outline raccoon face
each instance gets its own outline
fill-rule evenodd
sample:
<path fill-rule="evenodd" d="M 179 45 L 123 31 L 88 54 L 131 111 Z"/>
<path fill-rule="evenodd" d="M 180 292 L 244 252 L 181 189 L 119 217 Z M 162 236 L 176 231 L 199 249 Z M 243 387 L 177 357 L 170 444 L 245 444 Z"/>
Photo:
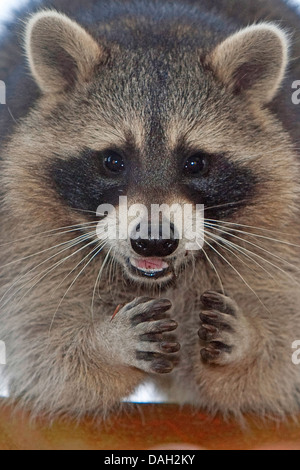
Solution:
<path fill-rule="evenodd" d="M 166 48 L 162 37 L 161 42 L 127 50 L 120 44 L 100 44 L 80 26 L 63 15 L 47 11 L 35 15 L 28 23 L 26 41 L 27 55 L 32 73 L 42 93 L 39 103 L 19 128 L 10 145 L 6 168 L 11 201 L 20 201 L 32 223 L 44 221 L 51 227 L 80 224 L 94 230 L 95 241 L 101 239 L 102 260 L 112 256 L 129 279 L 142 284 L 166 285 L 187 268 L 191 262 L 202 263 L 208 250 L 214 257 L 214 244 L 217 239 L 211 232 L 215 224 L 235 223 L 261 227 L 278 227 L 286 223 L 294 201 L 294 156 L 289 138 L 266 108 L 277 92 L 286 70 L 288 45 L 285 34 L 274 25 L 264 24 L 250 27 L 230 37 L 205 54 L 197 44 L 192 51 L 174 37 Z M 178 229 L 185 206 L 204 206 L 204 247 L 199 242 L 199 250 L 191 249 L 188 238 Z M 148 211 L 138 217 L 132 212 L 124 214 L 121 202 L 125 197 L 129 208 L 141 203 Z M 156 237 L 152 234 L 153 222 L 151 212 L 153 205 L 163 206 L 156 224 Z M 109 206 L 116 209 L 97 214 L 97 208 Z M 127 228 L 126 236 L 120 237 L 121 226 Z M 166 207 L 175 209 L 167 214 Z M 169 229 L 164 237 L 163 227 Z M 188 222 L 194 223 L 194 214 Z"/>

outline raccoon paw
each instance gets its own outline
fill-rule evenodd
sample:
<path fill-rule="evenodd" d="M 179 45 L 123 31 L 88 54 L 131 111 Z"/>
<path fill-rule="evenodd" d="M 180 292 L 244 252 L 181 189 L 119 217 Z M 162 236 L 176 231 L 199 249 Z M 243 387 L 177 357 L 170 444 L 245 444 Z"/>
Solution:
<path fill-rule="evenodd" d="M 224 365 L 235 361 L 240 353 L 240 345 L 243 340 L 243 325 L 238 325 L 242 322 L 239 309 L 235 302 L 227 296 L 213 291 L 207 291 L 201 296 L 202 310 L 200 315 L 201 325 L 198 335 L 201 341 L 201 347 L 206 346 L 201 349 L 201 355 L 202 361 L 206 364 Z"/>
<path fill-rule="evenodd" d="M 123 340 L 128 344 L 124 344 L 124 356 L 128 358 L 128 362 L 132 366 L 149 373 L 163 374 L 170 373 L 176 364 L 177 358 L 175 354 L 180 350 L 180 346 L 169 333 L 177 329 L 178 324 L 170 318 L 167 313 L 172 306 L 171 301 L 164 299 L 137 298 L 132 302 L 124 306 L 117 314 L 112 323 L 116 321 L 125 323 L 132 334 L 124 333 Z M 125 341 L 127 337 L 130 341 Z"/>

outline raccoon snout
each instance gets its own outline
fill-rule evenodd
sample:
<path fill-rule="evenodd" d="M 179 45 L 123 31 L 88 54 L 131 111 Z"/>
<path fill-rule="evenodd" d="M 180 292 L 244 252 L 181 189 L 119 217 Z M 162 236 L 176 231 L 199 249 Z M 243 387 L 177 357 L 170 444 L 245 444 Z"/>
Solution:
<path fill-rule="evenodd" d="M 131 238 L 131 245 L 134 251 L 139 255 L 145 258 L 148 257 L 165 257 L 169 256 L 174 253 L 177 249 L 179 245 L 179 240 L 175 238 L 175 228 L 173 224 L 170 224 L 170 239 L 164 239 L 163 234 L 162 226 L 159 227 L 159 237 L 155 238 L 152 237 L 151 227 L 149 224 L 148 234 L 148 238 L 141 238 L 135 239 Z"/>

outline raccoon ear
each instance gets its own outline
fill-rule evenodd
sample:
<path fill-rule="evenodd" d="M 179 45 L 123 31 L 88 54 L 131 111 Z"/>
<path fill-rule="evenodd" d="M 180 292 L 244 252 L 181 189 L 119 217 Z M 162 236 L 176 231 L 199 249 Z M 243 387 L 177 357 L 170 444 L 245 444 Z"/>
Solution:
<path fill-rule="evenodd" d="M 79 79 L 84 80 L 88 78 L 89 74 L 100 60 L 102 52 L 100 47 L 90 34 L 78 24 L 64 15 L 54 11 L 43 11 L 34 15 L 29 21 L 26 28 L 25 47 L 27 56 L 31 71 L 42 92 L 47 93 L 53 93 L 60 92 L 71 87 Z"/>
<path fill-rule="evenodd" d="M 289 41 L 286 33 L 275 25 L 267 23 L 261 23 L 261 24 L 248 27 L 233 35 L 216 47 L 209 59 L 209 64 L 223 83 L 228 86 L 231 91 L 236 94 L 243 93 L 253 100 L 258 101 L 261 105 L 269 103 L 275 96 L 283 80 L 286 70 L 288 62 Z"/>

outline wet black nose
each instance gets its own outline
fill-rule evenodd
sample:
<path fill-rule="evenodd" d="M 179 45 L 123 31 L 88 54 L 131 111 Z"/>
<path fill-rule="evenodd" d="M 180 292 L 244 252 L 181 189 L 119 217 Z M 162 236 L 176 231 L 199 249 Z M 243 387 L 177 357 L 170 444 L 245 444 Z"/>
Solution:
<path fill-rule="evenodd" d="M 143 257 L 165 257 L 169 256 L 175 252 L 179 244 L 179 240 L 175 238 L 175 229 L 173 224 L 171 224 L 170 229 L 170 239 L 165 239 L 162 232 L 162 228 L 160 225 L 159 232 L 159 237 L 155 238 L 151 238 L 151 227 L 149 226 L 148 233 L 148 237 L 146 240 L 145 238 L 131 239 L 131 244 L 134 251 L 139 255 Z"/>

